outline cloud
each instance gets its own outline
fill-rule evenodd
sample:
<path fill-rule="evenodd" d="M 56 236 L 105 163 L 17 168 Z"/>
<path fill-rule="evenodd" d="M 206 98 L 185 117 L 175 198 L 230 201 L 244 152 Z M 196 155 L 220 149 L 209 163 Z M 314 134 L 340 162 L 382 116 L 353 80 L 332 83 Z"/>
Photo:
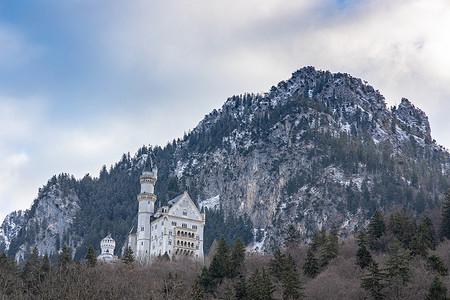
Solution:
<path fill-rule="evenodd" d="M 304 1 L 236 1 L 209 1 L 205 0 L 183 1 L 88 1 L 78 0 L 58 3 L 47 2 L 51 13 L 34 16 L 42 22 L 34 29 L 0 23 L 0 65 L 3 69 L 3 78 L 10 78 L 8 70 L 14 72 L 15 93 L 4 92 L 0 97 L 0 178 L 7 182 L 0 191 L 2 211 L 26 207 L 37 194 L 37 188 L 45 183 L 52 175 L 64 172 L 80 177 L 89 172 L 96 177 L 101 167 L 118 161 L 123 152 L 134 151 L 143 144 L 162 145 L 192 128 L 210 111 L 221 106 L 228 96 L 248 92 L 265 92 L 299 68 L 311 65 L 334 72 L 345 72 L 368 81 L 385 96 L 389 105 L 395 105 L 405 96 L 429 115 L 434 138 L 450 148 L 449 125 L 445 114 L 449 109 L 450 83 L 450 40 L 446 38 L 450 29 L 450 4 L 445 0 L 428 1 L 424 0 Z M 43 38 L 58 22 L 57 34 L 52 38 Z M 19 94 L 42 95 L 47 97 L 24 96 Z M 13 199 L 21 203 L 9 206 Z M 6 80 L 1 89 L 9 88 Z"/>

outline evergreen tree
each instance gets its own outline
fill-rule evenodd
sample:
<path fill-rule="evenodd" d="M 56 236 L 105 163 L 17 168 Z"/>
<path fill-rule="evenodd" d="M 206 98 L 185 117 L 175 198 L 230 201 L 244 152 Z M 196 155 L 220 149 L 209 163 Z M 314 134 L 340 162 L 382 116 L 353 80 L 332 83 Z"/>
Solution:
<path fill-rule="evenodd" d="M 204 292 L 204 288 L 201 286 L 199 278 L 196 278 L 194 285 L 191 288 L 191 292 L 190 294 L 192 299 L 195 300 L 203 300 L 205 295 Z"/>
<path fill-rule="evenodd" d="M 304 265 L 303 266 L 303 271 L 305 275 L 311 278 L 315 278 L 319 273 L 319 262 L 314 253 L 313 247 L 309 246 L 311 247 L 308 247 L 307 254 Z"/>
<path fill-rule="evenodd" d="M 358 234 L 357 239 L 358 249 L 356 253 L 356 263 L 363 269 L 369 266 L 373 260 L 372 256 L 370 252 L 367 248 L 367 244 L 368 244 L 367 240 L 367 236 L 364 230 L 361 230 Z"/>
<path fill-rule="evenodd" d="M 433 239 L 431 235 L 430 230 L 428 226 L 424 221 L 426 219 L 423 219 L 416 231 L 416 232 L 412 238 L 411 242 L 409 246 L 412 255 L 415 256 L 421 256 L 422 258 L 426 258 L 428 254 L 428 250 L 433 246 Z"/>
<path fill-rule="evenodd" d="M 231 262 L 231 274 L 233 278 L 237 276 L 243 272 L 245 267 L 245 257 L 246 251 L 245 246 L 240 238 L 238 238 L 234 243 L 232 248 L 231 251 L 230 264 Z"/>
<path fill-rule="evenodd" d="M 361 287 L 365 290 L 369 292 L 373 299 L 377 300 L 386 299 L 382 292 L 386 285 L 385 280 L 386 275 L 383 271 L 379 269 L 378 263 L 374 261 L 368 266 L 369 273 L 364 276 L 361 281 Z"/>
<path fill-rule="evenodd" d="M 213 278 L 212 278 L 208 268 L 205 265 L 202 269 L 202 271 L 198 277 L 197 279 L 198 279 L 199 286 L 206 292 L 211 292 L 213 288 L 215 285 Z"/>
<path fill-rule="evenodd" d="M 231 271 L 230 256 L 230 250 L 225 239 L 222 237 L 218 244 L 218 246 L 211 262 L 209 269 L 210 275 L 212 279 L 217 280 L 221 282 L 223 278 L 231 277 L 230 275 Z"/>
<path fill-rule="evenodd" d="M 337 228 L 333 225 L 332 229 L 329 234 L 326 235 L 326 239 L 324 247 L 322 249 L 320 262 L 321 260 L 321 267 L 326 267 L 329 263 L 329 262 L 337 257 L 339 252 L 338 237 Z"/>
<path fill-rule="evenodd" d="M 61 251 L 61 253 L 59 257 L 58 258 L 58 269 L 59 271 L 63 271 L 67 270 L 72 261 L 72 257 L 67 246 L 68 245 L 64 245 Z"/>
<path fill-rule="evenodd" d="M 34 247 L 33 251 L 30 256 L 29 260 L 26 263 L 22 271 L 22 277 L 24 281 L 24 286 L 26 294 L 38 294 L 39 290 L 39 286 L 41 282 L 41 262 L 39 256 L 39 252 L 37 248 L 38 247 Z"/>
<path fill-rule="evenodd" d="M 288 228 L 284 242 L 286 247 L 288 248 L 291 247 L 298 247 L 300 244 L 301 239 L 300 234 L 293 224 L 290 224 Z"/>
<path fill-rule="evenodd" d="M 406 209 L 403 209 L 390 216 L 389 228 L 391 233 L 400 241 L 404 249 L 409 249 L 414 234 L 416 230 L 416 226 L 414 221 L 412 219 L 407 213 Z"/>
<path fill-rule="evenodd" d="M 164 261 L 169 261 L 171 260 L 169 255 L 168 255 L 167 251 L 161 256 L 161 260 Z"/>
<path fill-rule="evenodd" d="M 20 289 L 20 284 L 18 276 L 18 268 L 16 262 L 13 258 L 9 258 L 4 251 L 0 256 L 0 295 L 6 296 L 10 298 L 19 298 L 18 296 Z"/>
<path fill-rule="evenodd" d="M 391 248 L 391 252 L 389 258 L 386 263 L 387 269 L 387 276 L 392 279 L 392 278 L 399 277 L 402 281 L 405 285 L 409 280 L 411 276 L 409 267 L 410 255 L 407 250 L 403 249 L 401 243 L 395 238 L 393 247 Z"/>
<path fill-rule="evenodd" d="M 268 273 L 267 273 L 263 267 L 261 272 L 257 269 L 253 272 L 249 279 L 247 291 L 248 299 L 261 300 L 274 300 L 272 295 L 275 290 L 275 287 L 272 282 Z"/>
<path fill-rule="evenodd" d="M 428 294 L 425 297 L 426 300 L 447 300 L 447 289 L 443 283 L 440 280 L 438 276 L 435 276 L 429 288 Z"/>
<path fill-rule="evenodd" d="M 244 300 L 248 299 L 247 294 L 247 286 L 246 279 L 245 275 L 241 274 L 240 274 L 238 280 L 234 286 L 235 293 L 234 298 L 237 300 Z"/>
<path fill-rule="evenodd" d="M 131 265 L 134 263 L 135 259 L 132 249 L 129 247 L 128 247 L 123 256 L 122 260 L 125 264 L 130 266 Z"/>
<path fill-rule="evenodd" d="M 428 268 L 433 270 L 439 274 L 439 275 L 444 276 L 448 275 L 448 269 L 443 260 L 440 256 L 436 254 L 433 254 L 429 256 L 428 255 L 427 260 Z"/>
<path fill-rule="evenodd" d="M 51 271 L 51 265 L 49 257 L 47 253 L 45 253 L 45 254 L 42 261 L 41 270 L 41 274 L 44 276 L 48 275 Z"/>
<path fill-rule="evenodd" d="M 396 239 L 394 239 L 394 246 L 391 248 L 389 258 L 386 263 L 387 269 L 387 277 L 389 290 L 393 293 L 396 299 L 401 299 L 404 288 L 411 278 L 411 274 L 409 266 L 410 255 L 408 251 L 402 248 L 402 244 Z"/>
<path fill-rule="evenodd" d="M 381 236 L 385 234 L 386 232 L 386 225 L 382 214 L 380 210 L 376 210 L 374 214 L 370 220 L 370 222 L 368 226 L 368 230 L 367 234 L 368 234 L 369 245 L 370 249 L 375 250 L 380 250 L 381 246 L 377 243 Z"/>
<path fill-rule="evenodd" d="M 450 190 L 448 190 L 445 195 L 442 205 L 442 220 L 441 231 L 442 237 L 446 238 L 450 240 Z"/>
<path fill-rule="evenodd" d="M 97 259 L 95 255 L 95 251 L 92 245 L 90 245 L 88 249 L 88 251 L 85 258 L 86 260 L 87 266 L 91 267 L 95 267 L 97 263 Z"/>
<path fill-rule="evenodd" d="M 292 257 L 289 253 L 286 257 L 285 262 L 286 267 L 282 277 L 283 293 L 283 299 L 304 299 L 303 287 L 300 281 L 298 272 L 297 271 L 295 262 Z"/>
<path fill-rule="evenodd" d="M 270 260 L 269 265 L 269 269 L 272 275 L 276 278 L 281 278 L 285 269 L 285 256 L 281 251 L 280 249 L 276 249 L 273 258 Z"/>

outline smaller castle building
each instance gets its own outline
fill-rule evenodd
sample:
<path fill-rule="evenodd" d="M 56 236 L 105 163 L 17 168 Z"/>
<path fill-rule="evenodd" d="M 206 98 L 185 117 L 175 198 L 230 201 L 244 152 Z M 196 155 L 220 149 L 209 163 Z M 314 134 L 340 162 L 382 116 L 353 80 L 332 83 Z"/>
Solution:
<path fill-rule="evenodd" d="M 114 255 L 115 243 L 114 239 L 112 239 L 111 234 L 108 234 L 101 242 L 100 244 L 101 248 L 101 254 L 97 257 L 97 261 L 98 260 L 109 263 L 115 262 L 117 260 L 117 256 Z"/>

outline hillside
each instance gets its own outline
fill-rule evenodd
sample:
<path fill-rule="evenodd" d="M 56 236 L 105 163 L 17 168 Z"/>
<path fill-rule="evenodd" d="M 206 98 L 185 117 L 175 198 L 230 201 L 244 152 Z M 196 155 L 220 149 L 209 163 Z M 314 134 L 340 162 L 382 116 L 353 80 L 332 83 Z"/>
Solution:
<path fill-rule="evenodd" d="M 346 74 L 318 71 L 310 66 L 296 71 L 289 80 L 281 82 L 264 95 L 246 94 L 229 98 L 221 108 L 210 113 L 188 134 L 164 147 L 156 146 L 151 148 L 159 169 L 156 191 L 158 198 L 156 206 L 164 204 L 185 189 L 199 205 L 214 206 L 221 211 L 208 210 L 205 247 L 222 234 L 232 241 L 234 232 L 246 236 L 246 242 L 251 241 L 253 231 L 260 251 L 272 251 L 283 240 L 288 224 L 294 224 L 301 234 L 304 241 L 309 241 L 315 232 L 337 225 L 341 235 L 349 235 L 366 225 L 376 209 L 387 211 L 393 206 L 400 205 L 416 212 L 418 217 L 426 209 L 440 206 L 439 198 L 450 186 L 450 154 L 433 140 L 427 115 L 405 98 L 397 107 L 387 108 L 384 97 L 366 82 Z M 36 244 L 41 252 L 55 253 L 64 242 L 71 247 L 78 258 L 84 256 L 90 243 L 97 248 L 100 240 L 110 231 L 120 247 L 136 219 L 137 206 L 138 180 L 148 149 L 142 146 L 133 157 L 124 154 L 121 160 L 109 169 L 103 168 L 98 179 L 87 175 L 79 181 L 66 174 L 53 177 L 40 191 L 30 210 L 12 213 L 5 218 L 0 231 L 1 246 L 17 258 L 23 257 Z"/>

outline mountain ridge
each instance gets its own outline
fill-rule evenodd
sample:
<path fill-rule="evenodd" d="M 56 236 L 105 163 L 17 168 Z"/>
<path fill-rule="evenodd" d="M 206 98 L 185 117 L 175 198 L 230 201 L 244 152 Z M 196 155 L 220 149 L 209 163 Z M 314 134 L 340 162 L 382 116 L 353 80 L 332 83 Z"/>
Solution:
<path fill-rule="evenodd" d="M 267 237 L 263 243 L 265 251 L 272 251 L 280 243 L 285 228 L 293 222 L 306 242 L 317 231 L 337 224 L 342 235 L 349 234 L 364 226 L 375 209 L 387 209 L 395 205 L 402 205 L 421 214 L 425 209 L 439 206 L 439 196 L 449 188 L 450 157 L 448 152 L 432 139 L 427 115 L 405 98 L 397 107 L 387 108 L 384 97 L 365 81 L 347 74 L 318 71 L 312 67 L 305 67 L 293 73 L 291 78 L 274 86 L 266 94 L 246 94 L 228 98 L 221 108 L 210 113 L 187 135 L 163 147 L 151 147 L 160 172 L 156 188 L 159 205 L 164 204 L 176 193 L 186 189 L 197 202 L 217 196 L 221 208 L 238 216 L 249 216 L 256 231 Z M 81 252 L 88 242 L 94 244 L 106 227 L 115 228 L 120 224 L 121 237 L 127 225 L 131 228 L 137 209 L 135 198 L 138 188 L 137 178 L 143 156 L 149 149 L 142 147 L 133 158 L 125 154 L 119 162 L 108 171 L 103 168 L 98 179 L 86 177 L 78 181 L 72 178 L 61 176 L 55 182 L 68 187 L 68 195 L 75 195 L 80 206 L 71 223 L 64 230 L 69 237 L 60 236 L 60 242 L 68 242 L 75 251 Z M 0 243 L 14 255 L 22 257 L 32 244 L 40 244 L 31 237 L 32 227 L 39 227 L 46 218 L 38 217 L 29 210 L 16 220 L 19 231 L 5 230 L 13 225 L 5 218 Z M 91 211 L 90 202 L 103 203 L 100 199 L 108 197 L 96 187 L 102 185 L 105 190 L 114 190 L 113 184 L 123 195 L 113 201 L 117 208 L 101 207 L 108 216 L 106 225 L 81 220 L 83 214 Z M 36 205 L 43 201 L 42 195 L 37 197 Z M 56 251 L 56 246 L 45 249 Z M 12 252 L 11 245 L 18 249 Z"/>

